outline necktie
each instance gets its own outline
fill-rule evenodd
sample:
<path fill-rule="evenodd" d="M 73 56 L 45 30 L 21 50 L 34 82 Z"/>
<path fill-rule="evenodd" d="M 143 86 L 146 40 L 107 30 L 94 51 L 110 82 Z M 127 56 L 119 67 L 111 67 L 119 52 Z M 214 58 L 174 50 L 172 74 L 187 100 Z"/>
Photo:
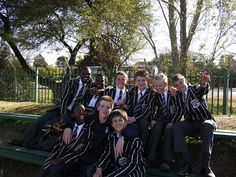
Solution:
<path fill-rule="evenodd" d="M 77 98 L 81 97 L 82 95 L 83 97 L 85 85 L 83 84 L 80 90 L 79 91 L 79 92 L 76 97 Z"/>
<path fill-rule="evenodd" d="M 75 125 L 73 130 L 72 139 L 75 139 L 77 137 L 77 133 L 79 126 L 77 125 Z"/>
<path fill-rule="evenodd" d="M 122 94 L 123 94 L 122 90 L 120 90 L 119 96 L 117 100 L 118 101 L 122 98 Z"/>
<path fill-rule="evenodd" d="M 140 101 L 143 95 L 143 93 L 141 91 L 138 96 L 138 103 Z"/>
<path fill-rule="evenodd" d="M 166 117 L 167 115 L 167 107 L 166 103 L 165 96 L 164 94 L 161 94 L 161 104 L 162 112 L 161 110 L 162 114 L 162 117 Z"/>

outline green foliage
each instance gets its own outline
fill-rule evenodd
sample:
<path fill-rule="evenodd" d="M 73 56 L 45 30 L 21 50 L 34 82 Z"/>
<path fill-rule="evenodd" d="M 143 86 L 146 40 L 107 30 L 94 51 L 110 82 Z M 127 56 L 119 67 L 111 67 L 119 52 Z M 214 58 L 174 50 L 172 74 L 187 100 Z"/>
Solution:
<path fill-rule="evenodd" d="M 44 67 L 48 66 L 47 62 L 46 62 L 44 57 L 40 54 L 38 55 L 34 58 L 33 66 L 36 67 Z"/>
<path fill-rule="evenodd" d="M 56 66 L 66 68 L 68 65 L 68 58 L 64 56 L 59 56 L 61 57 L 58 57 L 56 62 Z"/>
<path fill-rule="evenodd" d="M 1 90 L 0 95 L 0 100 L 4 100 L 9 101 L 13 100 L 22 101 L 34 101 L 34 94 L 35 96 L 34 89 L 34 81 L 25 71 L 21 70 L 16 70 L 18 71 L 10 69 L 4 69 L 0 70 L 0 86 Z"/>

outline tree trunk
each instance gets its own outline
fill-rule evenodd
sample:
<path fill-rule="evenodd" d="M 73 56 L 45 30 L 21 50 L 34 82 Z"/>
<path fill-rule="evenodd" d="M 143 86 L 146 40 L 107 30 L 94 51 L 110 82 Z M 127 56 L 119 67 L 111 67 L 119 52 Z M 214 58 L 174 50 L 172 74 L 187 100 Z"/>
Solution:
<path fill-rule="evenodd" d="M 175 0 L 169 0 L 168 8 L 169 14 L 169 31 L 171 46 L 171 56 L 172 68 L 169 70 L 171 74 L 178 73 L 179 71 L 180 65 L 179 52 L 178 54 L 177 37 L 176 26 L 175 13 L 174 4 Z"/>
<path fill-rule="evenodd" d="M 186 10 L 187 12 L 186 5 L 186 0 L 181 0 L 180 3 L 180 34 L 180 61 L 181 59 L 180 66 L 180 70 L 183 75 L 186 75 L 187 61 L 187 52 L 186 48 L 187 42 L 186 25 L 186 20 L 187 22 L 186 15 Z"/>

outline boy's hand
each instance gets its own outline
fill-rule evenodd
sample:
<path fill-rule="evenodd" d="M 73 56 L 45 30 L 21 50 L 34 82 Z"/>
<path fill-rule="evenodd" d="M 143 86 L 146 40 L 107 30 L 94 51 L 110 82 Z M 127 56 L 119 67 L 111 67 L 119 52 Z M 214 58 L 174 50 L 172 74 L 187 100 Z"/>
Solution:
<path fill-rule="evenodd" d="M 176 88 L 172 86 L 173 87 L 168 87 L 168 89 L 173 97 L 176 97 L 177 93 L 177 89 Z"/>
<path fill-rule="evenodd" d="M 155 125 L 156 124 L 156 120 L 152 120 L 150 124 L 150 128 L 152 129 Z"/>
<path fill-rule="evenodd" d="M 57 159 L 53 159 L 50 161 L 52 165 L 57 165 L 63 161 L 59 158 L 55 158 Z"/>
<path fill-rule="evenodd" d="M 102 169 L 101 168 L 97 168 L 95 174 L 94 172 L 93 177 L 102 177 Z"/>
<path fill-rule="evenodd" d="M 166 128 L 171 128 L 173 125 L 173 123 L 168 123 L 166 126 Z"/>
<path fill-rule="evenodd" d="M 206 71 L 203 72 L 202 70 L 200 73 L 200 82 L 201 86 L 205 86 L 208 85 L 206 84 L 210 82 L 210 77 Z"/>
<path fill-rule="evenodd" d="M 116 145 L 114 150 L 115 158 L 116 158 L 122 155 L 123 151 L 124 142 L 124 138 L 119 138 Z"/>
<path fill-rule="evenodd" d="M 134 122 L 136 122 L 136 118 L 134 117 L 128 117 L 128 123 L 130 124 Z"/>
<path fill-rule="evenodd" d="M 72 137 L 72 129 L 70 128 L 65 128 L 63 134 L 63 140 L 65 144 L 70 144 Z"/>
<path fill-rule="evenodd" d="M 55 123 L 54 122 L 52 126 L 55 132 L 62 132 L 63 130 L 61 127 L 65 125 L 65 123 L 59 122 Z"/>

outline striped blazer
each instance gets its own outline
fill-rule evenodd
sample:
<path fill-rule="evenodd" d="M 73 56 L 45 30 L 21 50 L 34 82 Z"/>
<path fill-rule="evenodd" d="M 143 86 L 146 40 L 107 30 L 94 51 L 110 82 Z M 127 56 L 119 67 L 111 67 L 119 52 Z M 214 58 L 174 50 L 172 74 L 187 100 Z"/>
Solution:
<path fill-rule="evenodd" d="M 62 161 L 62 162 L 66 164 L 66 163 L 73 162 L 77 161 L 85 155 L 86 155 L 86 153 L 91 147 L 91 140 L 93 136 L 93 132 L 92 132 L 90 124 L 85 124 L 81 130 L 78 137 L 72 135 L 72 140 L 70 144 L 66 145 L 63 140 L 62 137 L 59 138 L 57 143 L 54 147 L 52 152 L 49 156 L 44 162 L 41 169 L 46 170 L 51 166 L 51 160 L 60 158 Z"/>
<path fill-rule="evenodd" d="M 127 101 L 126 99 L 127 111 L 128 115 L 136 117 L 136 120 L 143 119 L 147 120 L 150 122 L 152 118 L 155 104 L 155 92 L 153 89 L 149 88 L 148 87 L 142 98 L 138 101 L 138 89 L 137 87 L 133 87 L 130 91 L 128 97 Z"/>
<path fill-rule="evenodd" d="M 214 119 L 212 115 L 208 109 L 208 107 L 207 103 L 203 97 L 204 95 L 208 93 L 209 89 L 209 85 L 208 85 L 205 87 L 203 87 L 199 85 L 192 85 L 194 86 L 189 85 L 188 88 L 187 92 L 186 101 L 184 102 L 182 98 L 182 113 L 184 116 L 185 120 L 198 120 L 202 121 Z M 181 93 L 181 97 L 183 98 L 183 93 Z"/>
<path fill-rule="evenodd" d="M 77 78 L 70 79 L 66 84 L 62 92 L 61 98 L 60 99 L 55 105 L 51 107 L 48 111 L 51 111 L 56 109 L 60 109 L 60 112 L 61 116 L 62 116 L 69 111 L 68 110 L 67 108 L 75 96 L 79 87 L 80 80 L 81 79 L 77 77 Z M 88 94 L 89 90 L 93 85 L 92 79 L 91 81 L 86 84 L 86 90 L 83 96 L 87 94 Z M 82 100 L 85 98 L 83 97 L 81 98 L 76 98 Z"/>
<path fill-rule="evenodd" d="M 162 95 L 156 92 L 155 99 L 155 109 L 154 113 L 153 120 L 161 119 L 165 120 L 169 120 L 172 123 L 174 123 L 181 118 L 182 115 L 181 114 L 182 109 L 181 106 L 181 100 L 179 99 L 180 97 L 177 93 L 177 96 L 176 97 L 172 96 L 170 92 L 168 90 L 167 94 L 166 107 L 166 113 L 163 113 L 162 99 L 161 97 Z"/>
<path fill-rule="evenodd" d="M 130 177 L 144 177 L 146 176 L 146 172 L 144 164 L 143 150 L 141 141 L 139 138 L 127 139 L 129 138 L 124 138 L 124 146 L 123 148 L 124 150 L 121 156 L 122 157 L 115 158 L 114 151 L 114 149 L 118 139 L 117 135 L 114 131 L 114 133 L 110 134 L 108 138 L 108 143 L 98 163 L 98 167 L 105 169 L 109 166 L 115 166 L 115 170 L 114 170 L 109 174 L 105 176 L 108 177 L 113 177 L 126 176 L 126 175 Z"/>
<path fill-rule="evenodd" d="M 105 90 L 105 95 L 106 95 L 110 96 L 114 101 L 116 94 L 117 90 L 115 86 L 113 87 L 107 87 Z M 125 99 L 127 100 L 128 96 L 128 89 L 127 88 L 125 89 L 126 95 Z M 114 108 L 118 108 L 118 105 L 117 107 L 115 103 Z"/>

